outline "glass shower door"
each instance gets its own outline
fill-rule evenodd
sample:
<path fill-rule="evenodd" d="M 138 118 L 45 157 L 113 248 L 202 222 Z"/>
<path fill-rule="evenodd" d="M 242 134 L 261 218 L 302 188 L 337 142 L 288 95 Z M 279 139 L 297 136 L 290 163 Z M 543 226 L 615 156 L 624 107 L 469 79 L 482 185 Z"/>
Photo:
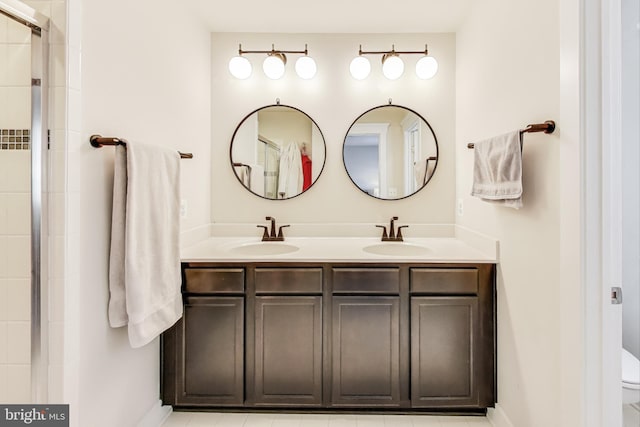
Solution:
<path fill-rule="evenodd" d="M 13 403 L 31 402 L 31 207 L 31 30 L 26 26 L 4 15 L 0 14 L 0 89 L 0 283 L 0 402 Z"/>

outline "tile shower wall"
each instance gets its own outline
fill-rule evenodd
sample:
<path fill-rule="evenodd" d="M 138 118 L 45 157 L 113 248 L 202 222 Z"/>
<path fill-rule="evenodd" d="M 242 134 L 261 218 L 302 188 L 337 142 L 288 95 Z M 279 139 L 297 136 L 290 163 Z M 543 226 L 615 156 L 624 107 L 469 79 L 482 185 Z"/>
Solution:
<path fill-rule="evenodd" d="M 30 72 L 30 29 L 0 14 L 0 101 L 0 188 L 0 402 L 13 403 L 22 403 L 31 401 L 30 376 L 30 181 Z"/>

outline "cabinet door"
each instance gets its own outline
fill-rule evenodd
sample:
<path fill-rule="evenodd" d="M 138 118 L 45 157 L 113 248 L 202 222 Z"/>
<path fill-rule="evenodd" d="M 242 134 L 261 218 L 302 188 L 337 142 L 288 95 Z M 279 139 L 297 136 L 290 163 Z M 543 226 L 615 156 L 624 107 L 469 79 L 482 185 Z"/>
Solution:
<path fill-rule="evenodd" d="M 242 405 L 244 400 L 243 386 L 244 356 L 244 320 L 244 297 L 189 297 L 185 303 L 182 327 L 178 328 L 177 375 L 177 405 L 208 405 L 233 406 Z"/>
<path fill-rule="evenodd" d="M 322 309 L 320 296 L 258 296 L 255 305 L 255 390 L 254 397 L 256 405 L 319 406 L 322 402 Z"/>
<path fill-rule="evenodd" d="M 332 354 L 332 406 L 400 406 L 399 310 L 399 297 L 368 296 L 364 297 L 333 296 Z"/>
<path fill-rule="evenodd" d="M 477 377 L 480 367 L 478 362 L 478 344 L 480 337 L 478 326 L 478 306 L 477 297 L 411 297 L 411 399 L 412 407 L 452 407 L 475 406 L 479 404 Z"/>

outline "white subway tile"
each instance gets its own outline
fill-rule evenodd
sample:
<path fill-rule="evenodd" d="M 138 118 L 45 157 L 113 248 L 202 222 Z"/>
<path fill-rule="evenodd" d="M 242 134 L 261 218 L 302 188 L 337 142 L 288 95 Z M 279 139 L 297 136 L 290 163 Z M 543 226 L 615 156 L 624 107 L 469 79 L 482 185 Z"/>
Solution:
<path fill-rule="evenodd" d="M 30 321 L 31 315 L 31 288 L 29 279 L 8 279 L 6 282 L 6 294 L 8 302 L 7 313 L 7 321 Z"/>
<path fill-rule="evenodd" d="M 5 195 L 6 211 L 6 220 L 7 234 L 14 235 L 30 235 L 31 229 L 31 201 L 30 194 L 25 192 L 20 193 L 8 193 Z"/>
<path fill-rule="evenodd" d="M 31 81 L 31 46 L 28 44 L 12 44 L 6 46 L 6 59 L 10 65 L 7 69 L 5 77 L 6 86 L 19 86 L 30 87 Z"/>
<path fill-rule="evenodd" d="M 52 192 L 64 193 L 66 190 L 66 152 L 59 150 L 50 151 L 51 177 L 51 181 L 49 187 Z"/>
<path fill-rule="evenodd" d="M 82 129 L 82 108 L 81 93 L 79 90 L 71 89 L 68 92 L 68 130 L 73 131 L 80 132 Z"/>
<path fill-rule="evenodd" d="M 5 364 L 0 364 L 0 402 L 7 402 L 8 390 L 7 372 L 8 368 Z"/>
<path fill-rule="evenodd" d="M 68 12 L 67 40 L 70 46 L 79 47 L 81 46 L 82 36 L 82 0 L 67 0 Z"/>
<path fill-rule="evenodd" d="M 10 124 L 8 120 L 8 114 L 7 110 L 9 107 L 9 103 L 4 101 L 5 100 L 8 100 L 9 94 L 10 93 L 9 88 L 0 86 L 0 98 L 4 102 L 0 102 L 0 128 L 6 129 L 10 127 Z M 4 58 L 4 56 L 0 56 L 0 60 Z M 4 156 L 0 156 L 0 160 L 1 158 Z M 0 67 L 1 68 L 5 67 Z"/>
<path fill-rule="evenodd" d="M 50 250 L 49 254 L 51 259 L 49 259 L 51 268 L 51 279 L 65 279 L 65 236 L 53 236 L 49 238 Z"/>
<path fill-rule="evenodd" d="M 6 236 L 6 242 L 9 249 L 6 255 L 7 262 L 6 271 L 8 278 L 30 278 L 31 262 L 31 247 L 30 236 Z"/>
<path fill-rule="evenodd" d="M 69 234 L 76 235 L 80 233 L 81 225 L 81 212 L 83 212 L 83 206 L 81 200 L 80 191 L 69 191 L 67 194 L 67 230 Z M 74 257 L 69 259 L 75 259 Z"/>
<path fill-rule="evenodd" d="M 58 279 L 49 279 L 49 322 L 60 322 L 64 321 L 65 294 L 64 293 L 64 280 Z"/>
<path fill-rule="evenodd" d="M 5 403 L 14 404 L 27 403 L 31 401 L 31 368 L 29 364 L 21 364 L 19 365 L 7 365 L 7 386 L 10 391 L 6 397 Z"/>
<path fill-rule="evenodd" d="M 30 321 L 18 321 L 20 322 L 7 321 L 7 363 L 12 364 L 29 364 L 31 359 L 31 340 Z"/>
<path fill-rule="evenodd" d="M 3 186 L 1 191 L 8 192 L 30 192 L 31 182 L 31 172 L 30 168 L 31 156 L 30 150 L 1 150 L 0 155 L 3 171 Z"/>
<path fill-rule="evenodd" d="M 51 1 L 51 19 L 53 23 L 52 28 L 50 34 L 50 43 L 62 44 L 66 43 L 65 37 L 67 21 L 66 18 L 66 5 L 64 1 Z"/>
<path fill-rule="evenodd" d="M 50 147 L 51 151 L 66 151 L 67 141 L 66 134 L 66 130 L 60 129 L 52 132 L 51 136 Z"/>
<path fill-rule="evenodd" d="M 3 93 L 6 97 L 5 99 L 10 103 L 4 112 L 7 127 L 11 129 L 29 129 L 31 120 L 31 86 L 27 87 L 5 87 Z"/>
<path fill-rule="evenodd" d="M 53 124 L 52 128 L 56 130 L 66 129 L 66 98 L 67 100 L 66 92 L 66 88 L 62 87 L 57 87 L 52 89 L 53 95 Z"/>
<path fill-rule="evenodd" d="M 71 89 L 81 90 L 81 52 L 80 48 L 76 47 L 69 47 L 68 56 L 68 84 Z"/>
<path fill-rule="evenodd" d="M 7 321 L 0 321 L 0 364 L 7 364 L 7 350 L 8 346 L 7 333 Z"/>
<path fill-rule="evenodd" d="M 6 41 L 7 35 L 7 27 L 8 23 L 7 22 L 9 18 L 2 14 L 0 14 L 0 42 L 4 43 Z"/>
<path fill-rule="evenodd" d="M 17 22 L 10 18 L 7 22 L 7 32 L 6 37 L 7 43 L 24 43 L 29 44 L 31 39 L 31 32 L 29 28 L 22 24 Z"/>
<path fill-rule="evenodd" d="M 60 49 L 64 50 L 63 46 L 59 47 L 56 45 L 52 45 L 50 51 L 51 53 L 49 63 L 50 63 L 49 72 L 49 81 L 50 87 L 61 87 L 65 86 L 67 77 L 66 76 L 66 60 L 64 55 L 60 55 L 56 54 L 56 50 Z"/>
<path fill-rule="evenodd" d="M 5 39 L 0 35 L 0 86 L 7 86 L 8 84 L 7 80 L 8 72 L 10 67 L 7 66 L 8 62 L 8 45 L 1 42 Z M 0 28 L 5 27 L 5 35 L 6 33 L 6 21 L 0 21 Z M 4 16 L 0 14 L 0 19 Z M 4 22 L 4 26 L 2 25 Z M 4 102 L 1 104 L 5 104 Z"/>
<path fill-rule="evenodd" d="M 66 44 L 50 44 L 50 63 L 56 66 L 52 65 L 52 68 L 55 68 L 56 73 L 61 73 L 61 76 L 56 75 L 54 80 L 52 75 L 50 89 L 65 87 L 67 83 L 66 69 L 67 67 L 66 48 Z"/>
<path fill-rule="evenodd" d="M 0 279 L 0 322 L 8 320 L 8 301 L 7 292 L 8 280 L 3 278 L 4 279 Z"/>
<path fill-rule="evenodd" d="M 69 151 L 67 158 L 67 192 L 75 192 L 79 193 L 81 191 L 82 181 L 80 177 L 81 171 L 81 154 L 77 151 Z"/>
<path fill-rule="evenodd" d="M 55 364 L 64 364 L 64 322 L 51 322 L 49 325 L 49 359 L 50 363 Z"/>
<path fill-rule="evenodd" d="M 5 235 L 8 233 L 7 224 L 7 204 L 6 195 L 4 192 L 0 192 L 0 235 Z M 0 168 L 2 168 L 2 163 L 0 160 Z M 0 159 L 4 157 L 0 154 Z M 1 175 L 0 178 L 1 180 Z"/>
<path fill-rule="evenodd" d="M 7 236 L 0 235 L 0 278 L 7 278 L 7 259 L 9 250 L 7 240 Z"/>
<path fill-rule="evenodd" d="M 49 198 L 51 216 L 50 219 L 50 235 L 60 236 L 65 234 L 66 227 L 65 220 L 66 222 L 65 213 L 66 215 L 65 207 L 66 199 L 64 193 L 50 193 Z"/>

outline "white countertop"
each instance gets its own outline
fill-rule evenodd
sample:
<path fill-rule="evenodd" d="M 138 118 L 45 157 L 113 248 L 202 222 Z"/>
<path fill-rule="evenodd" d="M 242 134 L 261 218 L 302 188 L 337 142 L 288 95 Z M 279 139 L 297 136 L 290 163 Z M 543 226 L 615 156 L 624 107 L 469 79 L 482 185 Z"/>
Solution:
<path fill-rule="evenodd" d="M 373 263 L 390 262 L 394 263 L 411 262 L 474 263 L 497 263 L 496 252 L 480 250 L 478 245 L 472 245 L 457 237 L 419 237 L 405 238 L 403 242 L 381 242 L 380 238 L 368 237 L 287 237 L 284 242 L 261 242 L 260 237 L 210 237 L 198 243 L 185 247 L 181 251 L 182 262 L 344 262 Z M 363 249 L 373 246 L 373 250 L 379 248 L 393 252 L 406 252 L 398 255 L 378 254 L 368 252 Z M 262 251 L 270 252 L 280 250 L 289 250 L 289 252 L 280 254 L 263 254 Z M 414 250 L 421 254 L 413 254 Z"/>

